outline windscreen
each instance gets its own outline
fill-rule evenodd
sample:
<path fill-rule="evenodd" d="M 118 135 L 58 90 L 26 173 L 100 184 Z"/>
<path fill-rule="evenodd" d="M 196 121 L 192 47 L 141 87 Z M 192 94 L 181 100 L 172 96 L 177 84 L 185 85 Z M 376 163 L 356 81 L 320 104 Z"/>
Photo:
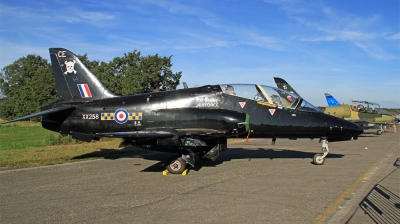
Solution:
<path fill-rule="evenodd" d="M 262 85 L 261 86 L 264 91 L 268 94 L 272 101 L 272 102 L 278 106 L 295 109 L 300 99 L 300 97 L 295 94 L 289 92 L 285 90 L 273 87 Z"/>

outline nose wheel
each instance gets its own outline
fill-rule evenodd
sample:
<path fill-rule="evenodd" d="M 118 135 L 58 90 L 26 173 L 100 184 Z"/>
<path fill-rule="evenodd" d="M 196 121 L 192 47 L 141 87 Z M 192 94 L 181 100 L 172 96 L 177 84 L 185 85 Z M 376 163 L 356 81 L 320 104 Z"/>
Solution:
<path fill-rule="evenodd" d="M 326 156 L 329 154 L 328 141 L 325 139 L 321 139 L 322 149 L 323 153 L 316 154 L 313 159 L 313 163 L 316 165 L 323 165 L 323 164 L 325 161 Z"/>
<path fill-rule="evenodd" d="M 320 154 L 318 154 L 314 155 L 313 162 L 315 165 L 321 165 L 325 162 L 325 158 L 324 158 L 322 153 Z"/>

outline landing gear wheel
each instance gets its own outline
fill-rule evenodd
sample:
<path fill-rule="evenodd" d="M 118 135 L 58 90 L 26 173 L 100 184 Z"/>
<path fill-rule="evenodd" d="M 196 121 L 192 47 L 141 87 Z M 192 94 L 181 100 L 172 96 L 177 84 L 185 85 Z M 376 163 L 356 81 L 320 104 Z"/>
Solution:
<path fill-rule="evenodd" d="M 313 163 L 316 165 L 322 165 L 324 163 L 325 159 L 323 156 L 323 154 L 316 154 L 313 159 Z"/>
<path fill-rule="evenodd" d="M 167 165 L 167 167 L 166 167 L 169 172 L 173 174 L 180 174 L 185 170 L 186 166 L 186 161 L 180 157 L 172 157 L 168 160 Z"/>

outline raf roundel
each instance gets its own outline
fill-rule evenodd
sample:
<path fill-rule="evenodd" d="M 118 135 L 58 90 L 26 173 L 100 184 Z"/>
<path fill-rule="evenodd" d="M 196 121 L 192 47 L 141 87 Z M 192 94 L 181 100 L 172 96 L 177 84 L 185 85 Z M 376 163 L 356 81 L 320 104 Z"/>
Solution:
<path fill-rule="evenodd" d="M 124 124 L 128 119 L 128 112 L 124 109 L 121 108 L 121 109 L 116 110 L 114 116 L 116 122 L 120 124 Z"/>

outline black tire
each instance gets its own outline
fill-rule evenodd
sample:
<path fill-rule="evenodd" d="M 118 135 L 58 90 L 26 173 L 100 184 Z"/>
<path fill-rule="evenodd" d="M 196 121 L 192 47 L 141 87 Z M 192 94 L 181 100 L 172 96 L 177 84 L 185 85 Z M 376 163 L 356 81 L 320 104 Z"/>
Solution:
<path fill-rule="evenodd" d="M 323 154 L 316 154 L 315 156 L 314 154 L 313 163 L 316 165 L 320 165 L 324 164 L 325 158 L 323 158 Z"/>
<path fill-rule="evenodd" d="M 167 167 L 166 167 L 169 172 L 173 174 L 180 174 L 185 170 L 186 166 L 186 161 L 180 157 L 172 157 L 168 160 L 167 165 Z"/>

